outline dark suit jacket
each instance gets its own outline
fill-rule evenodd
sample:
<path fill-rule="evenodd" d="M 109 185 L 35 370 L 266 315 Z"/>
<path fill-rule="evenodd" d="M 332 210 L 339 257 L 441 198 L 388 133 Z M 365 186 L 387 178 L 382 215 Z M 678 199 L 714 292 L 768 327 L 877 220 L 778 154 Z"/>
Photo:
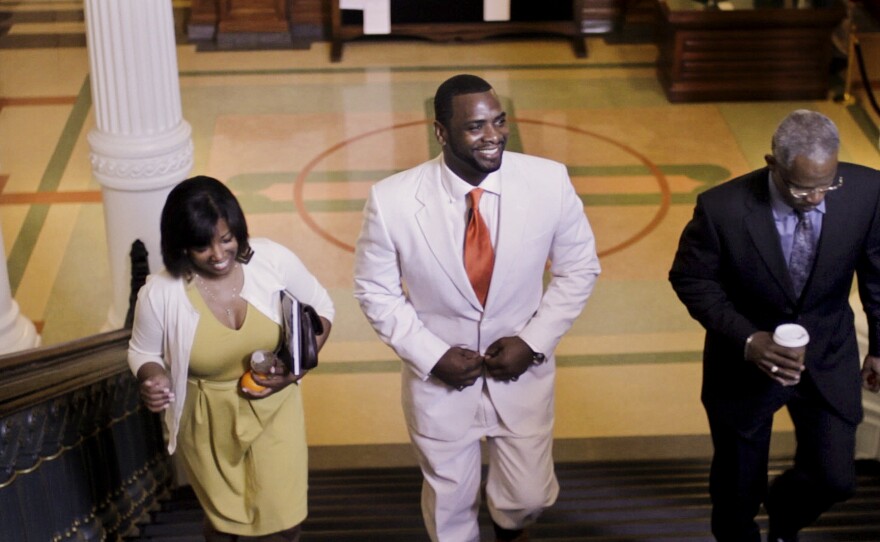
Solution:
<path fill-rule="evenodd" d="M 743 357 L 746 337 L 757 331 L 772 331 L 779 323 L 796 322 L 808 329 L 811 339 L 807 349 L 805 378 L 812 379 L 822 396 L 844 418 L 856 424 L 862 418 L 860 366 L 852 311 L 848 302 L 855 271 L 858 275 L 861 298 L 868 317 L 871 354 L 880 354 L 877 338 L 880 321 L 880 171 L 841 162 L 837 173 L 844 178 L 844 186 L 825 195 L 826 208 L 813 270 L 800 299 L 795 297 L 772 214 L 766 167 L 707 190 L 698 197 L 694 215 L 684 230 L 669 277 L 675 291 L 692 316 L 706 328 L 702 399 L 707 408 L 719 408 L 748 415 L 757 409 L 770 408 L 774 397 L 784 390 Z"/>

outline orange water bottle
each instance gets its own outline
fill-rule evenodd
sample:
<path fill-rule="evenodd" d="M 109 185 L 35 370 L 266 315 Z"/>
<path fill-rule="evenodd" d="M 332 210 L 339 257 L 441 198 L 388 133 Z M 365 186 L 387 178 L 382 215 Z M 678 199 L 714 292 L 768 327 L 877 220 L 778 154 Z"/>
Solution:
<path fill-rule="evenodd" d="M 265 390 L 266 387 L 256 383 L 253 377 L 254 374 L 266 375 L 271 373 L 273 367 L 276 363 L 277 357 L 273 352 L 266 350 L 257 350 L 252 353 L 250 359 L 250 366 L 252 367 L 241 376 L 240 383 L 242 387 L 252 391 L 259 392 Z"/>

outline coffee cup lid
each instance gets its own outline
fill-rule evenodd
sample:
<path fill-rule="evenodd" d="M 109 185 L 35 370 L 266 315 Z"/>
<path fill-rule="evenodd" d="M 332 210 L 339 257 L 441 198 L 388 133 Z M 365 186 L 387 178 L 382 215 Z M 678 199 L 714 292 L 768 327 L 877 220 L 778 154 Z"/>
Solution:
<path fill-rule="evenodd" d="M 787 347 L 796 347 L 805 346 L 809 341 L 809 334 L 805 328 L 797 324 L 782 324 L 776 328 L 773 337 L 773 341 L 777 344 Z"/>

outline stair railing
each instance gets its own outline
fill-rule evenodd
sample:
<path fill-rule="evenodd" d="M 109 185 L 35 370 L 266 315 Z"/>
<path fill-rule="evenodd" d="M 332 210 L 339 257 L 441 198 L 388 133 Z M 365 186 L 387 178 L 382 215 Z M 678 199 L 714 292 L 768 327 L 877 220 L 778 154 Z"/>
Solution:
<path fill-rule="evenodd" d="M 123 329 L 57 345 L 39 348 L 0 357 L 0 539 L 19 542 L 42 542 L 119 540 L 137 534 L 138 527 L 158 505 L 158 500 L 169 493 L 172 481 L 171 465 L 165 449 L 159 417 L 140 406 L 138 384 L 129 371 L 126 359 L 130 330 Z"/>

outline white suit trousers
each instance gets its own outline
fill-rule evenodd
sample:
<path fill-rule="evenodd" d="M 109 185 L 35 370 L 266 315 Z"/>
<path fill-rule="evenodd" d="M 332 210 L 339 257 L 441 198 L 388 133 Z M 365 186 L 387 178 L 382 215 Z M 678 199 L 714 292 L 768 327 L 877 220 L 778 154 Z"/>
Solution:
<path fill-rule="evenodd" d="M 488 457 L 488 469 L 486 491 L 488 509 L 494 522 L 506 529 L 519 529 L 535 522 L 541 512 L 555 502 L 559 491 L 552 456 L 552 427 L 538 435 L 523 437 L 512 434 L 499 419 L 487 390 L 484 385 L 480 406 L 469 430 L 463 438 L 455 441 L 443 441 L 429 438 L 410 430 L 410 437 L 416 449 L 423 476 L 421 504 L 424 521 L 432 542 L 479 542 L 478 512 L 480 503 L 481 465 L 480 439 L 486 438 Z"/>

